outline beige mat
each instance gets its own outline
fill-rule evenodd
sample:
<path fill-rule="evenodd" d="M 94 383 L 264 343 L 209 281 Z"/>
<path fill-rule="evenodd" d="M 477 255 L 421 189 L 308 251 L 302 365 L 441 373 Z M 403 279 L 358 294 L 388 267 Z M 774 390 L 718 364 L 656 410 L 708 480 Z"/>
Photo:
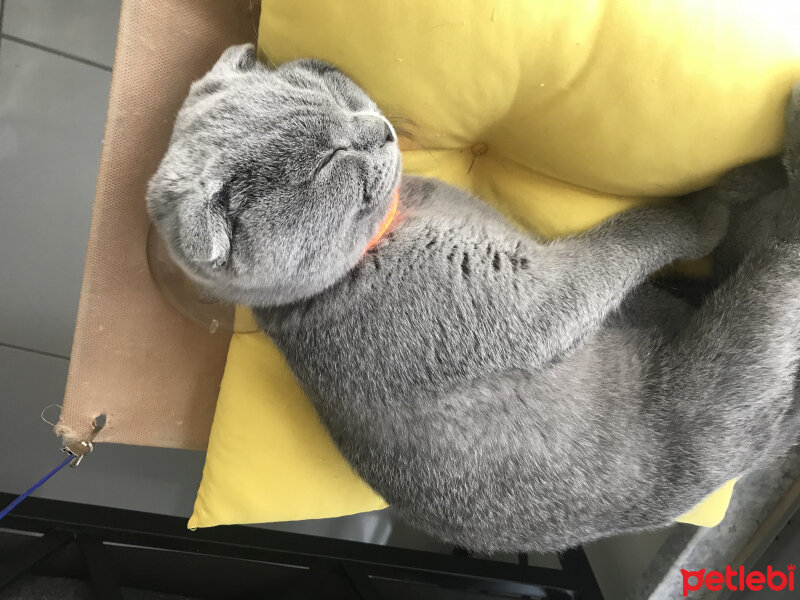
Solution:
<path fill-rule="evenodd" d="M 106 442 L 198 449 L 206 447 L 230 337 L 220 332 L 211 335 L 167 305 L 155 288 L 147 268 L 145 244 L 149 224 L 144 203 L 146 184 L 166 149 L 174 118 L 192 82 L 206 72 L 228 45 L 257 39 L 258 3 L 251 0 L 125 0 L 122 5 L 106 127 L 84 275 L 66 392 L 57 432 L 68 439 L 84 436 L 91 428 L 92 417 L 105 412 L 108 423 L 97 439 Z"/>

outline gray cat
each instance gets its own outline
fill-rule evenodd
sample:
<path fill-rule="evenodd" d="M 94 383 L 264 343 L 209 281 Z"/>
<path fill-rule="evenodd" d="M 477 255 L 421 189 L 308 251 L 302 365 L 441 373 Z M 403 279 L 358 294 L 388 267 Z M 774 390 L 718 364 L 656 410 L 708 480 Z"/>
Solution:
<path fill-rule="evenodd" d="M 334 67 L 315 60 L 300 60 L 271 69 L 256 60 L 252 45 L 228 48 L 211 72 L 194 84 L 177 120 L 169 149 L 149 187 L 147 201 L 151 217 L 187 273 L 222 298 L 254 307 L 260 324 L 279 346 L 328 430 L 354 469 L 410 523 L 448 542 L 482 552 L 561 549 L 605 536 L 668 524 L 724 482 L 789 449 L 800 432 L 794 399 L 800 347 L 800 87 L 795 87 L 790 104 L 784 170 L 765 163 L 735 171 L 715 189 L 666 204 L 627 211 L 582 234 L 550 242 L 537 241 L 471 195 L 437 180 L 402 176 L 395 132 L 365 93 Z M 719 287 L 696 308 L 648 282 L 650 275 L 674 260 L 703 257 L 720 244 L 732 212 L 732 232 L 719 248 Z M 399 186 L 399 210 L 387 233 L 374 246 L 369 243 L 391 209 L 395 187 Z"/>

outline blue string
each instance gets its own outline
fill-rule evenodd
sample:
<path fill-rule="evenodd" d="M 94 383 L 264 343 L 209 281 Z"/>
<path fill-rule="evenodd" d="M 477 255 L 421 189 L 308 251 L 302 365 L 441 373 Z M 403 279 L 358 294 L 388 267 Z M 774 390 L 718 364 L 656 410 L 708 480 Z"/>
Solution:
<path fill-rule="evenodd" d="M 55 468 L 20 495 L 15 499 L 6 507 L 0 512 L 0 521 L 4 518 L 26 498 L 29 496 L 60 470 L 66 466 L 76 458 L 73 454 L 66 458 Z"/>

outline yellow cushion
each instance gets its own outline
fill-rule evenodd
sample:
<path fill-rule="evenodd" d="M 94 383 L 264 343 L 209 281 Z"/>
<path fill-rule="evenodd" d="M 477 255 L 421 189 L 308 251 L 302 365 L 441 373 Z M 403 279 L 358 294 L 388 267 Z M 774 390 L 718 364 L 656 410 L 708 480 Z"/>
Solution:
<path fill-rule="evenodd" d="M 677 518 L 676 521 L 684 523 L 693 524 L 706 527 L 713 527 L 720 523 L 724 517 L 732 495 L 733 489 L 737 479 L 731 479 L 707 497 L 698 505 L 686 513 Z"/>
<path fill-rule="evenodd" d="M 189 526 L 200 527 L 221 524 L 281 521 L 342 515 L 383 508 L 387 505 L 365 484 L 355 476 L 317 419 L 314 409 L 306 399 L 277 348 L 263 334 L 236 334 L 232 339 L 213 425 L 213 442 L 210 441 L 203 477 Z M 236 320 L 253 319 L 250 315 L 239 313 Z"/>
<path fill-rule="evenodd" d="M 693 0 L 508 0 L 504 2 L 412 0 L 263 0 L 259 36 L 261 52 L 277 63 L 308 56 L 326 59 L 350 74 L 400 128 L 410 131 L 414 140 L 403 147 L 406 172 L 435 176 L 479 194 L 537 234 L 552 236 L 585 228 L 648 197 L 676 194 L 704 186 L 734 165 L 780 151 L 783 109 L 792 82 L 800 77 L 800 4 L 794 0 L 728 0 L 722 3 Z M 191 527 L 327 517 L 380 508 L 384 504 L 354 475 L 330 441 L 272 343 L 258 333 L 233 337 Z M 693 514 L 696 522 L 712 523 L 726 512 L 732 481 Z"/>

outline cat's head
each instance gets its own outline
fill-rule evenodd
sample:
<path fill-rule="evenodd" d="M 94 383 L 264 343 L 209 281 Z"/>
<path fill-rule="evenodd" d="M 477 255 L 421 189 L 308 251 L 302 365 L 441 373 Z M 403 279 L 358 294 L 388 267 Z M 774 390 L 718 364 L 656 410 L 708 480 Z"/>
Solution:
<path fill-rule="evenodd" d="M 190 277 L 212 293 L 228 301 L 261 306 L 287 303 L 317 294 L 334 283 L 356 264 L 389 210 L 400 175 L 400 155 L 394 130 L 367 95 L 338 69 L 317 60 L 297 60 L 273 69 L 258 61 L 252 44 L 229 47 L 209 73 L 193 84 L 177 117 L 169 147 L 147 189 L 147 205 L 150 216 L 176 259 Z"/>

